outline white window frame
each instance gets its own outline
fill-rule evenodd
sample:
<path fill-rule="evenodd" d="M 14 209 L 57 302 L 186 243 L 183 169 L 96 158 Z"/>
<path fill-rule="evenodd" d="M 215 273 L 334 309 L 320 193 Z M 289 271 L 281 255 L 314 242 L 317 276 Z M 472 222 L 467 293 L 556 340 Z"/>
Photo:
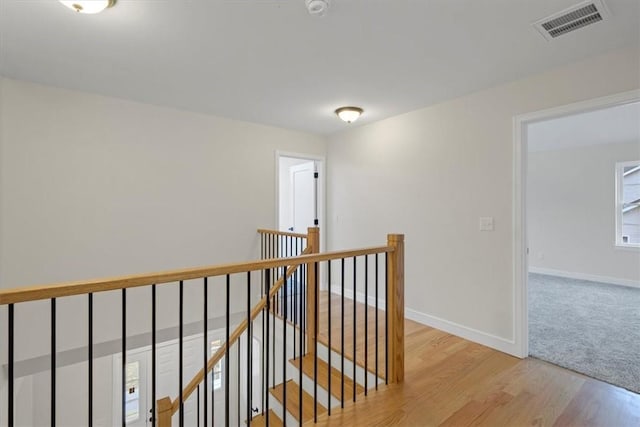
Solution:
<path fill-rule="evenodd" d="M 222 359 L 216 363 L 212 370 L 213 380 L 213 390 L 221 390 L 224 383 L 224 376 L 223 365 L 224 359 Z M 223 346 L 223 339 L 213 339 L 210 343 L 210 358 Z M 217 373 L 219 375 L 219 379 L 215 379 Z"/>
<path fill-rule="evenodd" d="M 640 166 L 640 160 L 635 160 L 633 161 L 617 162 L 615 166 L 615 224 L 616 222 L 615 231 L 615 246 L 621 248 L 626 248 L 640 250 L 640 243 L 631 243 L 623 242 L 622 230 L 623 226 L 623 192 L 624 168 L 631 166 Z"/>

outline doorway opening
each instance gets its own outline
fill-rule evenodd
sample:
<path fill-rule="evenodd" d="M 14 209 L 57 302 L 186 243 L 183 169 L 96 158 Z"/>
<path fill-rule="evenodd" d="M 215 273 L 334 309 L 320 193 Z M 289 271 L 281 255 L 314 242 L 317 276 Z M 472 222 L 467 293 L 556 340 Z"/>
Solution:
<path fill-rule="evenodd" d="M 515 121 L 516 131 L 515 221 L 516 233 L 514 246 L 517 324 L 522 357 L 532 356 L 640 393 L 640 370 L 634 361 L 640 347 L 640 325 L 640 313 L 635 309 L 640 303 L 640 246 L 637 242 L 640 228 L 640 93 L 635 91 L 517 117 Z"/>
<path fill-rule="evenodd" d="M 308 227 L 319 226 L 323 235 L 324 227 L 324 158 L 310 155 L 277 152 L 276 157 L 276 186 L 277 190 L 276 211 L 277 226 L 278 230 L 306 234 Z M 321 237 L 321 245 L 324 240 Z"/>

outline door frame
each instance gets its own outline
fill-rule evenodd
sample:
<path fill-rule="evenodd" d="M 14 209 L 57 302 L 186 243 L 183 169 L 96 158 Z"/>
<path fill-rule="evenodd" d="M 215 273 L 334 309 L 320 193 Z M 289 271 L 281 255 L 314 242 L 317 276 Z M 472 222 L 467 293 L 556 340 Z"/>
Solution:
<path fill-rule="evenodd" d="M 640 89 L 620 93 L 515 116 L 513 120 L 513 225 L 513 250 L 514 316 L 514 333 L 515 355 L 522 358 L 529 357 L 528 300 L 527 296 L 528 282 L 528 264 L 527 251 L 528 245 L 526 207 L 527 209 L 527 172 L 528 152 L 527 147 L 528 125 L 541 121 L 618 106 L 624 105 L 640 101 Z"/>
<path fill-rule="evenodd" d="M 278 229 L 279 216 L 279 184 L 280 168 L 279 163 L 281 157 L 295 158 L 317 162 L 317 172 L 319 172 L 317 201 L 318 205 L 318 216 L 320 232 L 320 251 L 324 251 L 326 247 L 327 226 L 326 215 L 326 157 L 322 155 L 318 155 L 305 153 L 299 153 L 276 150 L 275 153 L 275 212 L 274 229 Z"/>

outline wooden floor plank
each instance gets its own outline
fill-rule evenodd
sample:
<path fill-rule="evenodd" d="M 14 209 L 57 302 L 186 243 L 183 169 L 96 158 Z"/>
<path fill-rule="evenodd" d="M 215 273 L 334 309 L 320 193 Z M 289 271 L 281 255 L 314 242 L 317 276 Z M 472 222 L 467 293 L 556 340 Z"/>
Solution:
<path fill-rule="evenodd" d="M 331 394 L 340 401 L 342 395 L 342 390 L 341 383 L 343 379 L 341 372 L 334 367 L 331 368 Z M 317 377 L 319 387 L 328 390 L 329 368 L 328 364 L 318 357 L 317 364 L 318 368 Z M 313 380 L 314 376 L 314 357 L 311 355 L 307 355 L 302 358 L 303 372 L 305 375 Z M 345 374 L 344 381 L 345 399 L 350 399 L 353 395 L 353 388 L 354 382 Z M 356 395 L 364 393 L 364 387 L 356 383 Z M 290 361 L 298 370 L 300 366 L 300 358 Z"/>
<path fill-rule="evenodd" d="M 283 427 L 283 423 L 281 419 L 272 411 L 274 410 L 269 410 L 268 414 L 269 418 L 269 427 Z M 251 425 L 253 427 L 266 427 L 266 419 L 265 415 L 261 414 L 252 418 Z"/>
<path fill-rule="evenodd" d="M 299 416 L 299 412 L 300 408 L 299 403 L 299 388 L 297 382 L 290 380 L 286 382 L 286 409 L 296 420 L 300 421 Z M 314 397 L 303 390 L 302 408 L 303 422 L 309 421 L 309 420 L 313 421 L 314 415 Z M 270 390 L 271 394 L 278 400 L 282 406 L 284 399 L 284 384 L 280 384 Z M 318 402 L 317 407 L 317 412 L 319 416 L 327 412 L 326 408 Z"/>
<path fill-rule="evenodd" d="M 342 298 L 338 295 L 332 293 L 330 299 L 327 290 L 319 293 L 318 329 L 319 327 L 318 341 L 329 347 L 329 338 L 331 338 L 331 348 L 340 353 L 344 353 L 346 359 L 352 361 L 354 356 L 354 347 L 353 338 L 354 324 L 353 319 L 354 307 L 353 300 L 345 298 L 344 311 L 342 307 Z M 365 308 L 363 304 L 355 303 L 356 317 L 356 344 L 355 351 L 356 363 L 365 368 L 365 355 L 367 368 L 371 373 L 376 371 L 375 359 L 376 351 L 378 355 L 378 377 L 385 378 L 385 312 L 380 309 L 378 311 L 378 345 L 376 349 L 376 313 L 375 307 L 368 307 L 367 314 L 367 344 L 365 350 Z M 331 301 L 331 330 L 328 326 L 329 300 Z M 342 338 L 344 334 L 344 352 L 342 346 Z"/>
<path fill-rule="evenodd" d="M 345 408 L 332 410 L 331 417 L 326 414 L 319 416 L 317 425 L 322 426 L 457 426 L 515 426 L 640 427 L 640 395 L 535 359 L 519 359 L 406 319 L 405 324 L 405 383 L 379 387 L 378 391 L 358 398 L 358 402 L 345 401 Z M 334 329 L 341 326 L 340 298 L 334 295 L 330 298 L 332 305 L 332 345 L 335 349 L 334 336 L 339 338 L 341 332 Z M 353 337 L 349 330 L 352 301 L 345 302 L 345 342 Z M 328 311 L 325 307 L 320 313 L 320 323 L 326 338 L 328 324 L 326 317 Z M 357 361 L 361 363 L 364 347 L 363 339 L 358 339 L 355 353 Z M 356 330 L 363 331 L 364 317 L 358 314 Z M 357 304 L 355 313 L 364 313 L 364 306 Z M 353 344 L 344 348 L 353 354 Z M 329 297 L 325 294 L 320 296 L 328 303 Z"/>

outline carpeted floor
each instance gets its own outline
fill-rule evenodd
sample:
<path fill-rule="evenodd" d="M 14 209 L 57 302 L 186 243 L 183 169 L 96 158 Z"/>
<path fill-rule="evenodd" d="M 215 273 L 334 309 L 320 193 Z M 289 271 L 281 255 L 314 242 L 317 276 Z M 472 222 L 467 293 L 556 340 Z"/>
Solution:
<path fill-rule="evenodd" d="M 640 289 L 530 273 L 528 288 L 530 355 L 552 363 L 625 388 L 640 394 Z"/>

